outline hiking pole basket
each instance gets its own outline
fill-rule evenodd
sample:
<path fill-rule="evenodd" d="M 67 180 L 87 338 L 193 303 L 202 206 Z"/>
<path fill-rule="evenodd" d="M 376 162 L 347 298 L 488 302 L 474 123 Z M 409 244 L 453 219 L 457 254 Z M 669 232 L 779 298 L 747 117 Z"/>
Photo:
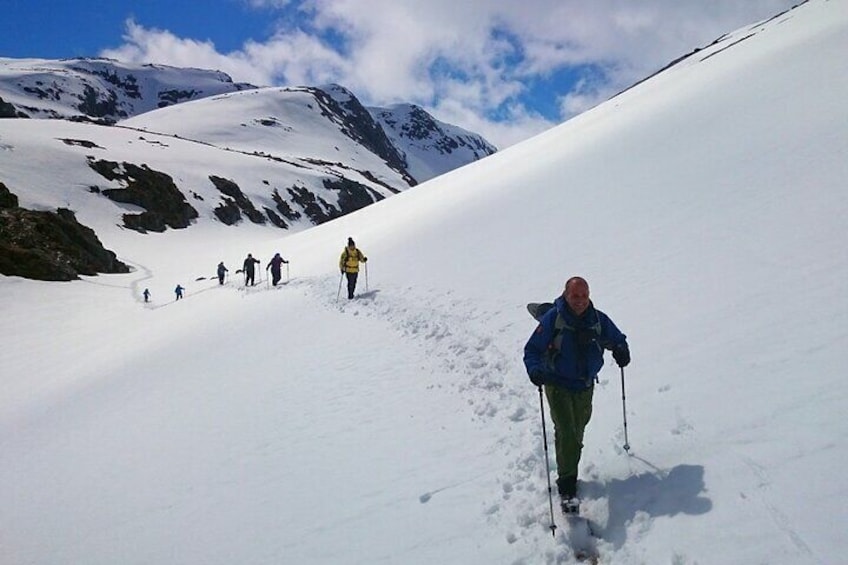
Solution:
<path fill-rule="evenodd" d="M 625 386 L 624 371 L 624 367 L 620 367 L 621 375 L 622 400 L 623 412 L 623 420 L 624 436 L 625 442 L 623 446 L 624 450 L 629 453 L 630 447 L 628 439 L 627 421 L 626 412 L 626 401 Z"/>

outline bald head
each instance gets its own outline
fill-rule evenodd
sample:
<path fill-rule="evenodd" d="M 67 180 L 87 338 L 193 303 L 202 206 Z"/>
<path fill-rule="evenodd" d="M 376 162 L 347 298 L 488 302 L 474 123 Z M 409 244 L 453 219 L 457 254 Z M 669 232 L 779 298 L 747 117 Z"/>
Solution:
<path fill-rule="evenodd" d="M 578 276 L 574 276 L 567 280 L 563 294 L 564 299 L 573 312 L 579 316 L 583 314 L 588 307 L 590 302 L 589 297 L 589 287 L 586 280 Z"/>

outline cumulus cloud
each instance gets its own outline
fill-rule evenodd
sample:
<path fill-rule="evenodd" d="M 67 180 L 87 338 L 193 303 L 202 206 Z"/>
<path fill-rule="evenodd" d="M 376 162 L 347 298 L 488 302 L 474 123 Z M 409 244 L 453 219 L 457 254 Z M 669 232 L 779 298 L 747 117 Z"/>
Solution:
<path fill-rule="evenodd" d="M 424 107 L 441 119 L 480 133 L 501 147 L 520 141 L 589 108 L 663 66 L 667 62 L 745 24 L 764 19 L 790 7 L 795 0 L 713 0 L 709 2 L 680 2 L 676 0 L 592 0 L 521 0 L 428 0 L 242 0 L 246 9 L 261 9 L 279 17 L 276 32 L 265 38 L 247 38 L 239 49 L 223 54 L 210 42 L 178 37 L 167 30 L 148 28 L 128 20 L 123 45 L 101 54 L 126 61 L 212 68 L 229 73 L 234 80 L 261 85 L 314 85 L 336 82 L 347 86 L 367 105 L 386 105 L 396 102 L 412 102 Z M 562 90 L 539 92 L 538 84 L 554 85 Z M 556 111 L 540 110 L 540 97 L 547 97 L 547 107 Z"/>

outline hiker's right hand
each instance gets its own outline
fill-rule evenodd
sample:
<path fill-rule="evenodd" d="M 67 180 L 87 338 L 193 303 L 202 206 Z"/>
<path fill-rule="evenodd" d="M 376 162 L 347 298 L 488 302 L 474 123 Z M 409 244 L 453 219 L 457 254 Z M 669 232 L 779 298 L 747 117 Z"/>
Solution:
<path fill-rule="evenodd" d="M 629 349 L 626 344 L 623 344 L 613 349 L 612 354 L 613 357 L 618 366 L 622 368 L 626 367 L 630 362 L 631 359 Z"/>
<path fill-rule="evenodd" d="M 534 369 L 529 375 L 530 381 L 536 386 L 541 386 L 547 383 L 547 376 L 544 371 L 539 369 Z"/>

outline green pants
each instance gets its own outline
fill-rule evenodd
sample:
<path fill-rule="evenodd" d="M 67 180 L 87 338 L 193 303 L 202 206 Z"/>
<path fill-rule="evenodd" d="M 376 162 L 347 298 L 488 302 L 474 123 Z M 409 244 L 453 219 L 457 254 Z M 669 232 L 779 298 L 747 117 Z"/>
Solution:
<path fill-rule="evenodd" d="M 591 417 L 592 409 L 593 387 L 583 391 L 571 391 L 565 388 L 552 385 L 545 385 L 545 390 L 554 427 L 555 448 L 558 477 L 576 477 L 583 445 L 584 430 Z"/>

